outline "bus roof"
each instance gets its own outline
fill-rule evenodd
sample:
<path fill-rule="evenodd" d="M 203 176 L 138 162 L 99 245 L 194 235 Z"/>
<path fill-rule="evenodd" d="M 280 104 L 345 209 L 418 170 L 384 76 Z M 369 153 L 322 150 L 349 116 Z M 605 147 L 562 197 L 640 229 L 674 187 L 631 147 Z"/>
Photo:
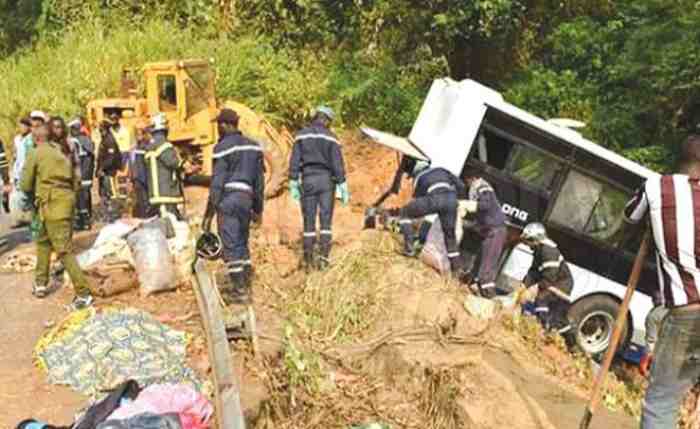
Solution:
<path fill-rule="evenodd" d="M 591 141 L 586 139 L 576 131 L 553 124 L 546 121 L 501 99 L 490 98 L 485 103 L 488 107 L 499 111 L 518 120 L 548 133 L 563 141 L 627 170 L 643 178 L 657 177 L 660 174 L 622 156 Z M 479 82 L 471 81 L 474 84 L 482 86 Z"/>

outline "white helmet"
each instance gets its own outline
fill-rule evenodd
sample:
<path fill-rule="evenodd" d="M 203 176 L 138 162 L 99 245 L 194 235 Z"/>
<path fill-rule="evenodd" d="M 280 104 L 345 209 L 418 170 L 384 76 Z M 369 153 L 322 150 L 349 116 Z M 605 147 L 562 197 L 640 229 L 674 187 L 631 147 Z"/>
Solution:
<path fill-rule="evenodd" d="M 413 169 L 412 174 L 413 177 L 417 176 L 419 173 L 429 168 L 430 165 L 429 162 L 422 160 L 417 160 Z"/>
<path fill-rule="evenodd" d="M 537 243 L 541 243 L 548 239 L 546 230 L 543 224 L 538 222 L 528 224 L 523 230 L 521 234 L 521 240 L 528 242 Z"/>
<path fill-rule="evenodd" d="M 168 121 L 166 115 L 160 112 L 153 115 L 151 121 L 152 122 L 151 127 L 151 131 L 162 131 L 168 129 Z"/>

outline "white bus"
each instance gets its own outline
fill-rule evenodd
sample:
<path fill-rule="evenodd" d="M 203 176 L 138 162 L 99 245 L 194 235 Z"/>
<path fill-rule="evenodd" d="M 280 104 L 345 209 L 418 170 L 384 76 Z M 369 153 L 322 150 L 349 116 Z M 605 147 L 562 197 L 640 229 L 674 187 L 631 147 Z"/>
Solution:
<path fill-rule="evenodd" d="M 623 208 L 636 189 L 656 173 L 584 138 L 575 131 L 537 117 L 505 101 L 499 93 L 472 80 L 457 81 L 441 79 L 434 82 L 408 138 L 402 138 L 365 127 L 363 132 L 376 141 L 414 157 L 430 160 L 432 165 L 445 168 L 461 177 L 465 168 L 477 169 L 494 187 L 507 217 L 509 229 L 509 244 L 502 255 L 499 282 L 502 287 L 522 280 L 530 265 L 532 254 L 526 246 L 516 244 L 516 239 L 525 224 L 538 221 L 545 224 L 549 234 L 558 244 L 574 275 L 573 302 L 569 316 L 574 323 L 577 340 L 582 349 L 593 355 L 602 353 L 608 346 L 616 316 L 639 244 L 639 238 L 622 242 Z M 624 344 L 644 345 L 645 318 L 652 307 L 651 292 L 658 287 L 653 257 L 648 259 L 637 291 L 632 298 Z M 464 240 L 463 251 L 470 252 L 469 240 Z"/>

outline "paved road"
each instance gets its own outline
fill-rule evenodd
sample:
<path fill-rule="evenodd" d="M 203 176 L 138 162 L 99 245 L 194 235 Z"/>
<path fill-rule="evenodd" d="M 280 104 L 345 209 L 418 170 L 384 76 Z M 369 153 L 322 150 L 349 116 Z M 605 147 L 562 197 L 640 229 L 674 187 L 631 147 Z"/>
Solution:
<path fill-rule="evenodd" d="M 85 406 L 86 400 L 69 389 L 48 384 L 44 373 L 33 365 L 32 352 L 36 342 L 44 331 L 47 321 L 58 321 L 67 315 L 65 307 L 73 296 L 70 290 L 62 289 L 43 300 L 35 299 L 31 294 L 31 274 L 0 274 L 0 403 L 2 407 L 0 414 L 0 428 L 13 428 L 21 420 L 33 417 L 59 425 L 71 424 L 75 413 Z M 18 231 L 5 229 L 3 236 L 9 239 L 11 249 L 28 241 L 28 233 L 26 229 Z M 8 249 L 0 249 L 0 254 L 4 253 Z M 0 221 L 0 231 L 4 230 Z"/>

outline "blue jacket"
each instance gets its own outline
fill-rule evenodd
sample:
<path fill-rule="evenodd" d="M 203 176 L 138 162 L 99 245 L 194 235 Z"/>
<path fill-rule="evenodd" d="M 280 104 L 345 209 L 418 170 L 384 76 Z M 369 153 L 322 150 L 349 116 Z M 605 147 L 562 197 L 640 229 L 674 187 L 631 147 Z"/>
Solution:
<path fill-rule="evenodd" d="M 213 159 L 213 175 L 209 203 L 216 207 L 220 204 L 226 192 L 239 191 L 249 193 L 253 199 L 253 210 L 256 214 L 261 215 L 264 207 L 264 185 L 265 187 L 263 149 L 258 143 L 242 135 L 240 131 L 222 136 L 214 148 Z"/>
<path fill-rule="evenodd" d="M 483 179 L 478 178 L 470 185 L 468 199 L 478 201 L 476 218 L 478 226 L 483 227 L 500 227 L 505 226 L 505 216 L 503 213 L 501 205 L 492 186 Z"/>
<path fill-rule="evenodd" d="M 414 198 L 423 197 L 434 192 L 456 192 L 459 199 L 463 198 L 466 194 L 466 189 L 464 183 L 458 178 L 444 168 L 429 168 L 418 173 L 414 179 Z"/>
<path fill-rule="evenodd" d="M 319 121 L 315 121 L 309 126 L 300 130 L 296 136 L 290 161 L 289 174 L 289 180 L 298 180 L 305 175 L 320 173 L 329 174 L 337 185 L 346 181 L 344 162 L 340 146 L 336 136 Z"/>

